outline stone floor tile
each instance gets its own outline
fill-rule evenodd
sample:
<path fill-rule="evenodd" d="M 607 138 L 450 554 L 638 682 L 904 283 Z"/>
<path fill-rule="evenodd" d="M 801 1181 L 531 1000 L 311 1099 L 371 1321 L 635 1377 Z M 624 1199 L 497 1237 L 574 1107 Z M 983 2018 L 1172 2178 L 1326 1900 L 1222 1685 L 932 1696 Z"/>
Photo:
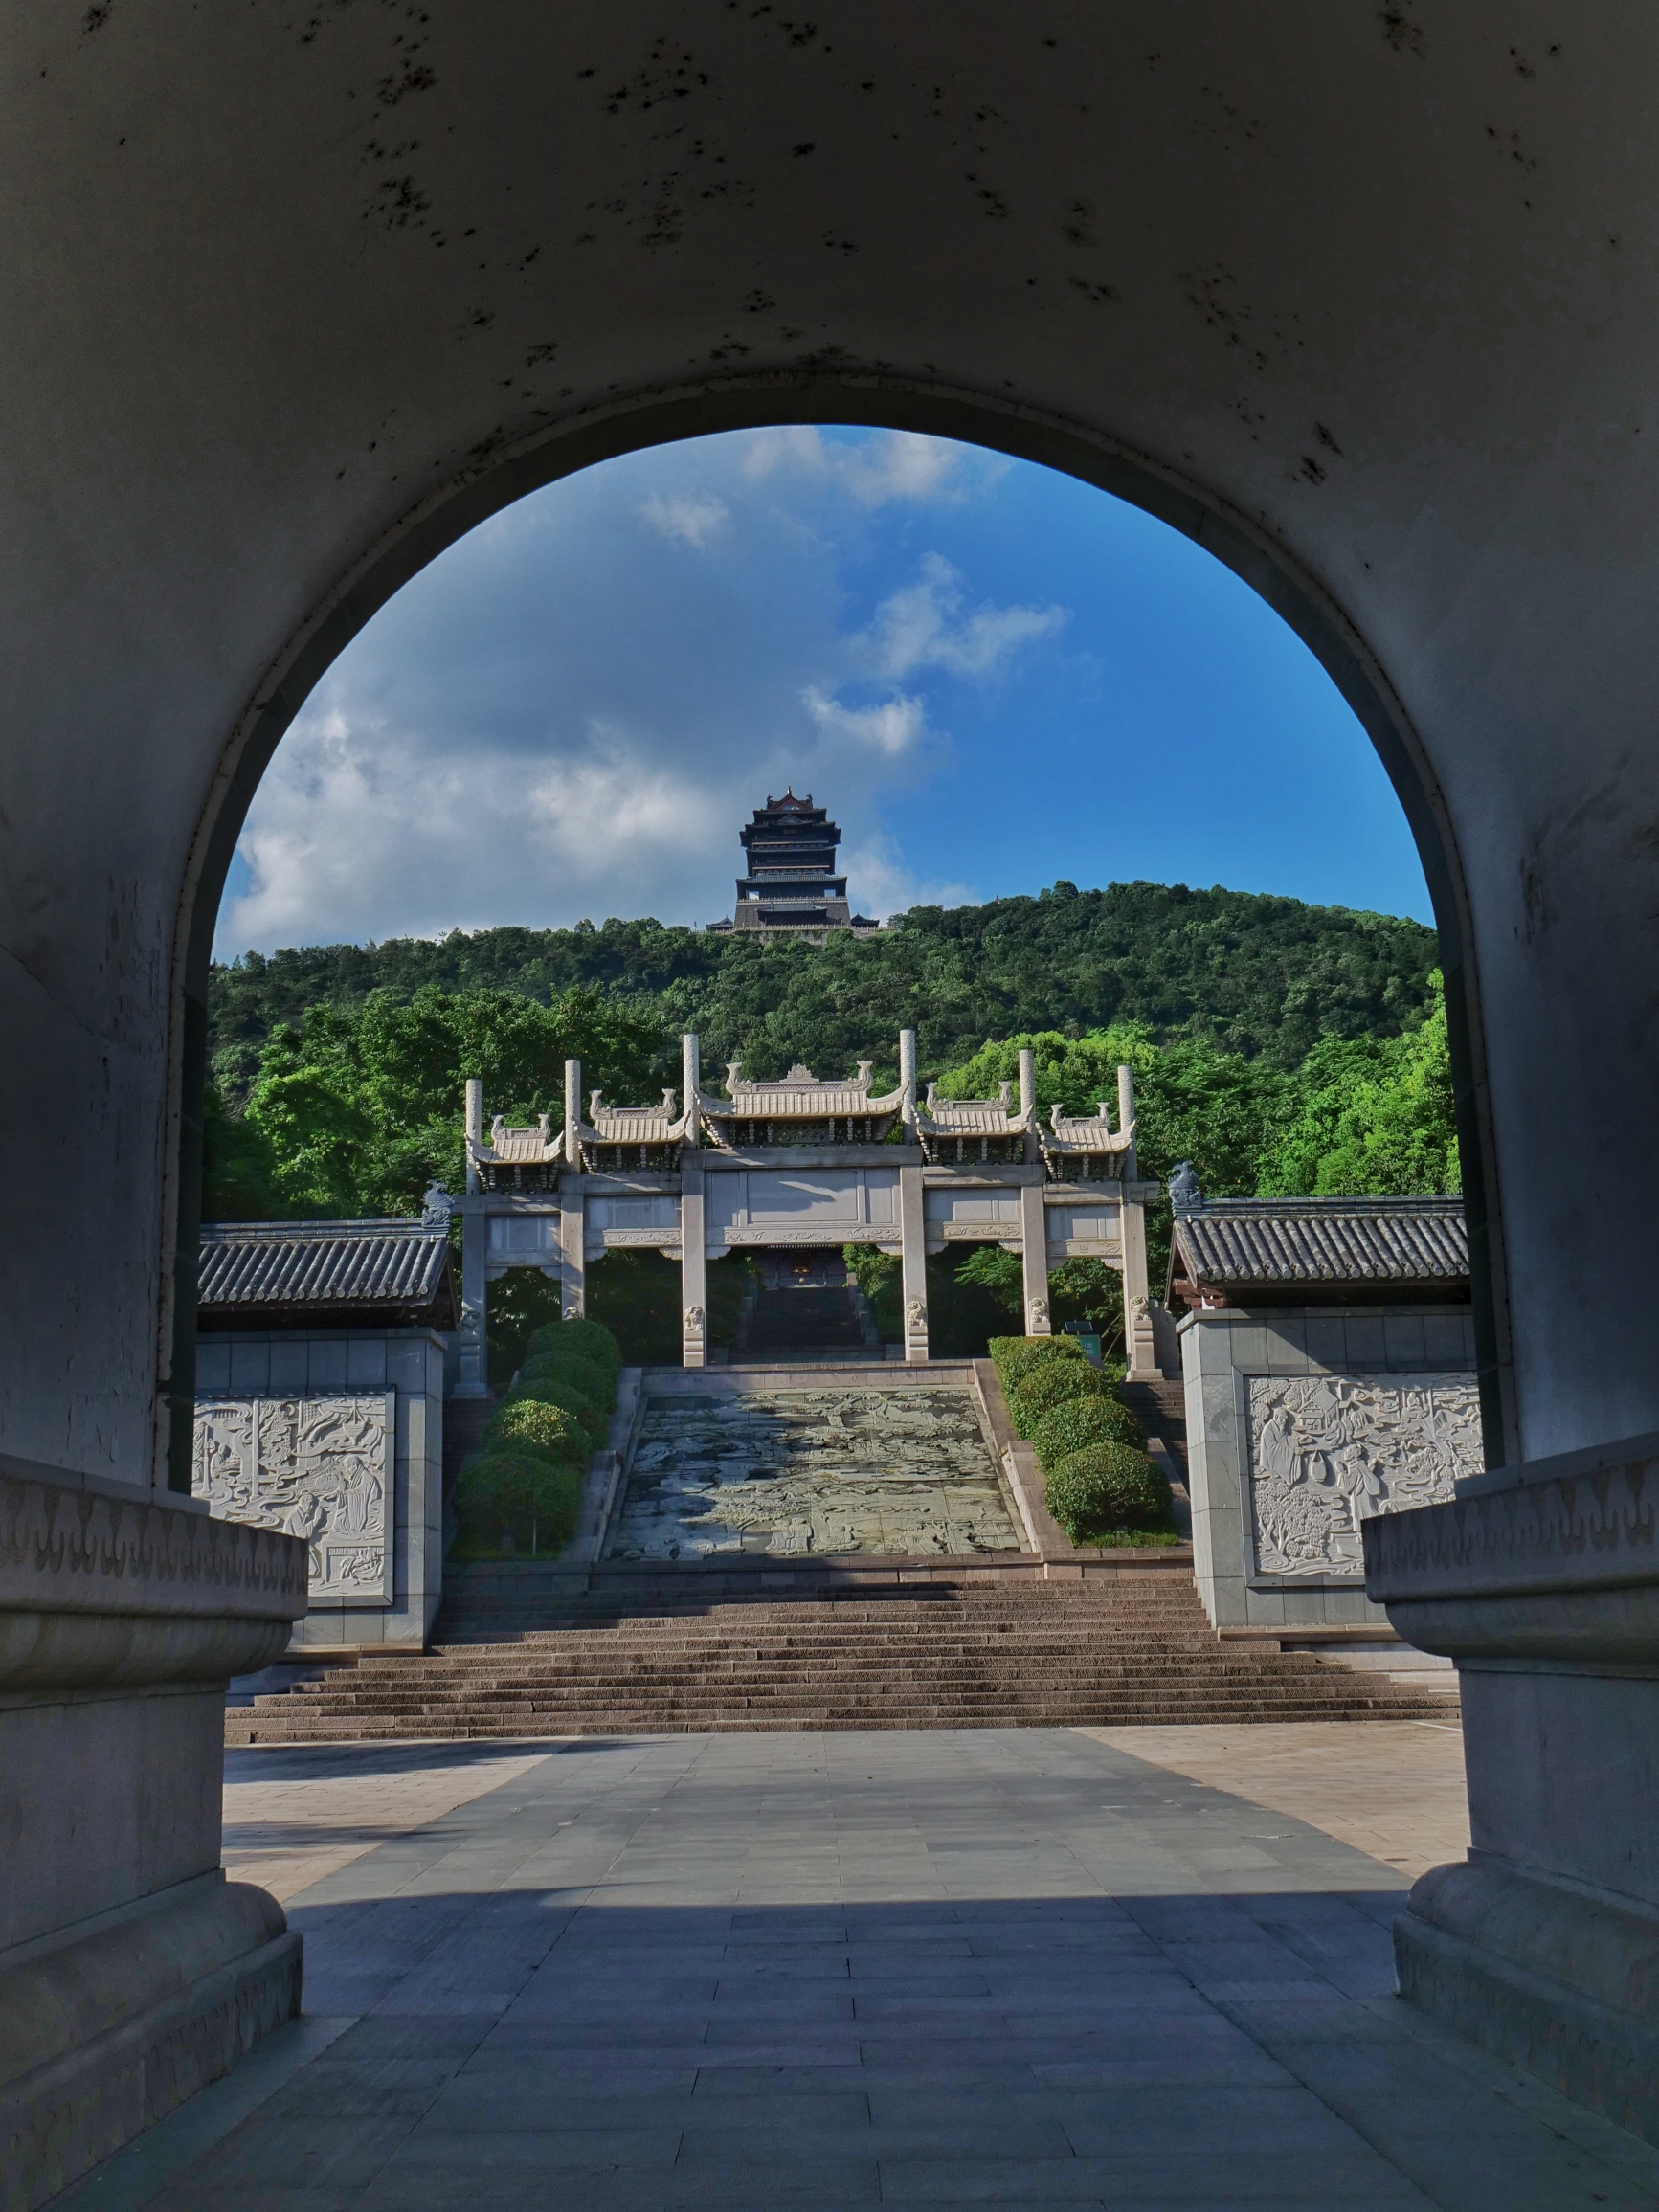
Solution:
<path fill-rule="evenodd" d="M 217 2191 L 220 2207 L 236 2204 L 243 2193 L 262 2189 L 346 2191 L 364 2188 L 408 2137 L 415 2122 L 408 2117 L 390 2115 L 280 2117 L 267 2110 L 249 2118 L 183 2178 L 191 2186 L 202 2192 Z"/>
<path fill-rule="evenodd" d="M 662 2212 L 875 2201 L 1225 2212 L 1540 2212 L 1589 2203 L 1659 2208 L 1659 2154 L 1386 1997 L 1398 1873 L 1300 1819 L 1069 1730 L 593 1740 L 538 1756 L 507 1785 L 461 1794 L 439 1815 L 351 1852 L 294 1897 L 293 1921 L 305 1932 L 307 2005 L 337 2004 L 343 2022 L 217 2124 L 109 2212 Z M 364 1821 L 386 1747 L 327 1747 L 314 1773 L 337 1783 L 362 1755 Z M 421 1747 L 423 1783 L 441 1802 L 471 1747 Z M 262 1789 L 310 1788 L 303 1766 L 243 1753 Z M 1287 1743 L 1304 1802 L 1317 1810 L 1316 1770 Z M 290 1847 L 272 1801 L 266 1840 Z"/>

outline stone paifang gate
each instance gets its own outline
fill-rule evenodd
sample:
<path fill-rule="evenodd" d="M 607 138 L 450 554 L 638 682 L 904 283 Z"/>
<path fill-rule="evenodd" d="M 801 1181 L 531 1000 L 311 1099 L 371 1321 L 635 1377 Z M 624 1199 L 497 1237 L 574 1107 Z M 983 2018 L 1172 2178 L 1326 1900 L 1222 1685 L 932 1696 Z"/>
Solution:
<path fill-rule="evenodd" d="M 1038 1116 L 1033 1053 L 1020 1052 L 1018 1100 L 1007 1082 L 993 1100 L 917 1098 L 915 1034 L 900 1033 L 898 1088 L 873 1097 L 869 1060 L 846 1082 L 823 1081 L 799 1065 L 778 1082 L 751 1082 L 731 1062 L 723 1096 L 703 1089 L 698 1037 L 683 1038 L 683 1084 L 655 1106 L 613 1107 L 594 1090 L 583 1113 L 580 1061 L 566 1061 L 564 1126 L 507 1127 L 498 1115 L 485 1130 L 482 1083 L 466 1084 L 467 1195 L 453 1203 L 464 1225 L 459 1396 L 487 1396 L 485 1335 L 488 1284 L 514 1267 L 532 1266 L 561 1284 L 564 1313 L 583 1312 L 588 1263 L 616 1249 L 654 1249 L 680 1262 L 683 1366 L 701 1369 L 708 1359 L 707 1262 L 740 1250 L 874 1245 L 901 1258 L 905 1361 L 922 1364 L 930 1353 L 926 1257 L 961 1244 L 996 1243 L 1022 1257 L 1025 1332 L 1050 1333 L 1049 1270 L 1071 1258 L 1099 1258 L 1122 1275 L 1129 1379 L 1154 1379 L 1161 1373 L 1148 1287 L 1144 1208 L 1161 1190 L 1137 1178 L 1132 1070 L 1119 1067 L 1116 1125 L 1106 1101 L 1092 1117 Z"/>

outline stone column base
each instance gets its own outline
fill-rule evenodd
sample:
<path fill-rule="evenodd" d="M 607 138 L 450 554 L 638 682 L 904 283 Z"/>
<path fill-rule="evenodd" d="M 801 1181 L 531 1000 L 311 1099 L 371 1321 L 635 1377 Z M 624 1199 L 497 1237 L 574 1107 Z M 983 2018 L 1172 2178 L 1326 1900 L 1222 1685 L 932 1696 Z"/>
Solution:
<path fill-rule="evenodd" d="M 1659 2144 L 1659 1914 L 1559 1882 L 1474 1863 L 1435 1867 L 1420 1879 L 1394 1929 L 1401 1994 L 1487 2049 L 1534 2072 L 1626 2129 Z"/>
<path fill-rule="evenodd" d="M 0 2174 L 6 2204 L 31 2212 L 206 2085 L 220 2077 L 259 2040 L 300 2009 L 302 1940 L 265 1891 L 210 1875 L 181 1886 L 187 1894 L 0 1970 Z"/>

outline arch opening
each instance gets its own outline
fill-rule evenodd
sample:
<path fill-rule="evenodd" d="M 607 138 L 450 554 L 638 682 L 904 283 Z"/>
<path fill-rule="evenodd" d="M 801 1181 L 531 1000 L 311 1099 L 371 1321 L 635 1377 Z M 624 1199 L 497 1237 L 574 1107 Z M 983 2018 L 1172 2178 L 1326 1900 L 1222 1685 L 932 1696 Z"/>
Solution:
<path fill-rule="evenodd" d="M 1482 1400 L 1489 1462 L 1501 1462 L 1510 1429 L 1502 1267 L 1491 1211 L 1490 1142 L 1484 1124 L 1477 994 L 1468 954 L 1467 905 L 1456 848 L 1431 769 L 1373 655 L 1330 599 L 1248 519 L 1149 463 L 1065 424 L 978 395 L 863 378 L 857 381 L 740 382 L 621 405 L 492 456 L 422 503 L 360 560 L 294 640 L 229 745 L 197 837 L 180 918 L 176 969 L 174 1077 L 179 1138 L 172 1209 L 178 1227 L 171 1323 L 169 1486 L 189 1489 L 194 1348 L 194 1281 L 202 1174 L 202 1106 L 207 1074 L 207 986 L 214 925 L 234 852 L 261 777 L 302 706 L 343 651 L 401 587 L 471 530 L 530 494 L 603 460 L 719 432 L 804 424 L 917 432 L 1042 465 L 1126 502 L 1195 542 L 1248 585 L 1309 648 L 1368 734 L 1402 809 L 1423 865 L 1439 934 L 1469 1239 Z"/>

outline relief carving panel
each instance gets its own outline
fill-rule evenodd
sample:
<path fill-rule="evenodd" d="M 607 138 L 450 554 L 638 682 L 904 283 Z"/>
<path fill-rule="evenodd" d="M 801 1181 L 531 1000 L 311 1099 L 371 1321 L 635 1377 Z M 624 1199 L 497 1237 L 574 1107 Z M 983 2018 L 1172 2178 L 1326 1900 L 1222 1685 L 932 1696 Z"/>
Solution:
<path fill-rule="evenodd" d="M 376 1392 L 318 1397 L 280 1396 L 201 1400 L 196 1404 L 193 1491 L 208 1499 L 213 1516 L 298 1535 L 308 1545 L 310 1602 L 391 1603 L 393 1598 L 391 1509 L 395 1394 Z"/>
<path fill-rule="evenodd" d="M 1478 1473 L 1484 1465 L 1476 1379 L 1468 1373 L 1428 1373 L 1407 1376 L 1247 1377 L 1248 1485 L 1257 1570 L 1269 1575 L 1364 1578 L 1361 1524 L 1367 1518 L 1449 1500 L 1459 1478 Z"/>

